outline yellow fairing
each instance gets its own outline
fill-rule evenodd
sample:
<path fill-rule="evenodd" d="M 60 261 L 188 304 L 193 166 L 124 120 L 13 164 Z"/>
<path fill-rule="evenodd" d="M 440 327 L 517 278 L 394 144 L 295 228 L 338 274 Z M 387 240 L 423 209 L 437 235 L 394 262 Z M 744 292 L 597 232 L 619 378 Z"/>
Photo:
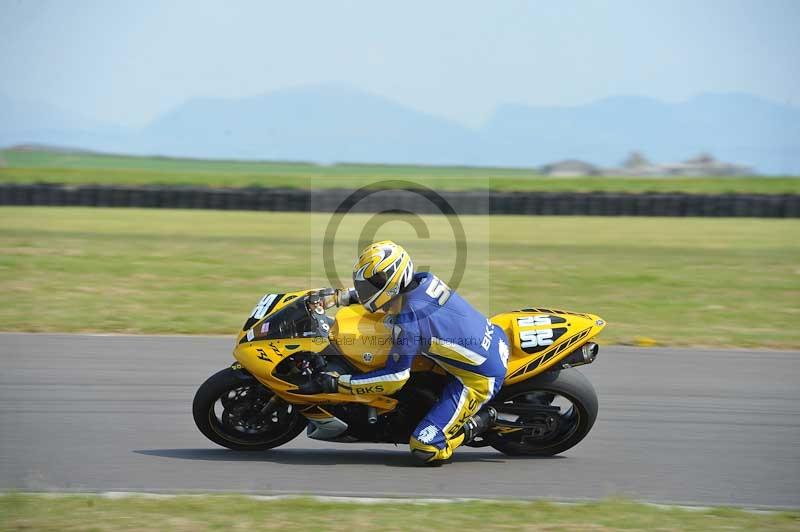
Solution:
<path fill-rule="evenodd" d="M 360 304 L 341 308 L 335 316 L 336 321 L 331 329 L 330 336 L 331 340 L 341 353 L 350 362 L 363 372 L 379 369 L 385 366 L 392 344 L 392 336 L 391 325 L 387 319 L 387 314 L 382 312 L 374 313 L 368 313 Z"/>
<path fill-rule="evenodd" d="M 384 367 L 392 346 L 392 327 L 387 314 L 383 312 L 370 313 L 358 304 L 339 309 L 335 317 L 336 321 L 331 329 L 330 340 L 347 360 L 363 372 L 367 372 Z M 431 371 L 442 373 L 441 369 L 431 360 L 426 357 L 416 357 L 412 364 L 411 372 Z"/>
<path fill-rule="evenodd" d="M 503 385 L 520 382 L 549 369 L 575 350 L 602 331 L 606 324 L 604 320 L 595 315 L 548 309 L 525 309 L 494 316 L 491 321 L 505 330 L 510 342 L 510 352 L 507 375 Z"/>
<path fill-rule="evenodd" d="M 360 403 L 373 406 L 381 413 L 393 410 L 398 402 L 389 396 L 372 394 L 356 395 L 345 393 L 302 395 L 296 393 L 297 385 L 282 380 L 275 372 L 277 366 L 287 357 L 300 352 L 321 352 L 331 346 L 362 372 L 384 367 L 392 345 L 391 325 L 385 313 L 369 313 L 359 305 L 339 309 L 328 337 L 302 337 L 279 339 L 246 340 L 248 331 L 240 332 L 233 354 L 237 361 L 256 378 L 289 403 L 310 407 L 321 404 Z M 526 309 L 494 316 L 492 322 L 504 329 L 509 339 L 510 347 L 507 376 L 503 385 L 513 384 L 548 370 L 568 355 L 599 333 L 605 326 L 605 322 L 596 315 L 545 309 Z M 291 303 L 314 291 L 301 291 L 282 295 L 267 315 L 255 322 L 249 330 L 258 329 L 262 323 Z M 436 365 L 427 357 L 416 357 L 411 372 L 426 371 L 443 372 L 442 367 Z M 450 370 L 474 390 L 482 390 L 482 383 L 470 382 L 470 374 L 454 366 Z M 332 350 L 328 348 L 325 354 L 330 355 Z"/>
<path fill-rule="evenodd" d="M 374 406 L 382 413 L 393 410 L 396 405 L 396 400 L 383 396 L 354 396 L 350 394 L 336 393 L 309 395 L 296 394 L 297 385 L 282 380 L 275 375 L 275 368 L 282 362 L 284 358 L 298 352 L 320 352 L 329 345 L 329 339 L 320 337 L 315 338 L 297 338 L 253 341 L 237 345 L 233 354 L 237 361 L 257 379 L 267 386 L 283 399 L 293 404 L 305 405 L 348 403 L 359 402 Z"/>
<path fill-rule="evenodd" d="M 305 395 L 294 393 L 297 389 L 297 385 L 281 380 L 275 373 L 276 367 L 288 356 L 302 352 L 321 352 L 332 343 L 327 337 L 277 339 L 246 341 L 247 331 L 240 331 L 233 353 L 235 359 L 257 379 L 272 390 L 279 396 L 292 404 L 313 406 L 318 404 L 363 403 L 375 407 L 381 414 L 393 410 L 397 404 L 396 400 L 382 395 L 360 396 L 340 393 Z M 339 313 L 346 311 L 362 312 L 359 318 L 344 313 L 342 324 L 333 325 L 336 333 L 348 335 L 357 341 L 363 333 L 371 331 L 388 337 L 388 346 L 391 346 L 391 333 L 382 323 L 382 314 L 368 314 L 358 306 L 342 308 Z M 309 290 L 284 294 L 267 315 L 254 324 L 250 329 L 258 329 L 260 325 L 299 297 L 305 296 L 315 291 Z M 361 363 L 360 367 L 366 367 L 363 357 L 363 352 L 359 352 Z M 383 363 L 387 360 L 383 354 Z M 350 359 L 355 362 L 356 356 Z"/>

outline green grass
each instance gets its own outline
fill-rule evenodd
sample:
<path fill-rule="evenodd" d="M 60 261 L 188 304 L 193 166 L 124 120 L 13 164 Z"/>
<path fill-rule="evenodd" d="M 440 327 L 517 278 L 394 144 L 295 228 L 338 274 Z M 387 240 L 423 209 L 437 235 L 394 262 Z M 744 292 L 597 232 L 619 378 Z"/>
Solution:
<path fill-rule="evenodd" d="M 800 515 L 797 511 L 754 513 L 730 508 L 688 509 L 658 507 L 621 500 L 611 500 L 570 505 L 560 505 L 544 502 L 464 502 L 445 504 L 423 504 L 408 502 L 362 504 L 343 502 L 325 502 L 308 498 L 260 500 L 239 496 L 182 496 L 171 498 L 130 497 L 114 499 L 85 495 L 53 496 L 9 494 L 0 496 L 0 530 L 107 531 L 138 530 L 183 531 L 237 530 L 406 530 L 417 526 L 429 530 L 550 530 L 567 531 L 604 530 L 769 531 L 800 531 Z"/>
<path fill-rule="evenodd" d="M 276 162 L 212 161 L 155 157 L 139 157 L 34 151 L 0 150 L 0 161 L 5 161 L 5 168 L 0 163 L 0 183 L 35 183 L 155 185 L 187 185 L 221 187 L 356 188 L 385 180 L 404 180 L 439 190 L 475 190 L 480 189 L 563 192 L 574 191 L 656 192 L 721 193 L 764 193 L 769 194 L 800 193 L 800 177 L 707 177 L 699 178 L 576 177 L 572 178 L 540 176 L 533 169 L 372 165 L 341 164 L 326 166 L 304 163 Z"/>
<path fill-rule="evenodd" d="M 609 343 L 632 343 L 639 337 L 652 338 L 666 345 L 798 348 L 800 344 L 800 220 L 743 219 L 466 216 L 461 219 L 467 235 L 468 263 L 459 291 L 485 313 L 495 313 L 533 305 L 596 313 L 610 322 L 601 339 Z M 140 333 L 234 334 L 262 293 L 324 286 L 329 283 L 323 272 L 321 239 L 328 217 L 321 214 L 164 210 L 0 207 L 0 329 L 8 331 L 86 331 Z M 381 225 L 377 238 L 394 238 L 408 247 L 416 262 L 450 280 L 456 255 L 449 224 L 443 216 L 425 216 L 430 238 L 418 240 L 411 225 L 399 219 Z M 346 216 L 337 237 L 334 256 L 340 277 L 346 281 L 360 238 L 372 221 L 382 224 L 388 220 L 367 215 Z"/>

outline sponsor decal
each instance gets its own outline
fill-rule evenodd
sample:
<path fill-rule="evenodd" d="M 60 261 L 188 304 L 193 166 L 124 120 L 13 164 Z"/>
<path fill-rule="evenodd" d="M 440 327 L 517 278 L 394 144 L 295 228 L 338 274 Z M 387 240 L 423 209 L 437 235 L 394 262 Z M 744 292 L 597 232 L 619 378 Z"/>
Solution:
<path fill-rule="evenodd" d="M 499 355 L 504 366 L 507 367 L 508 363 L 509 353 L 509 348 L 503 339 L 500 339 L 498 343 L 498 349 Z"/>
<path fill-rule="evenodd" d="M 472 417 L 472 414 L 476 412 L 478 408 L 479 404 L 475 398 L 471 398 L 468 403 L 466 408 L 461 414 L 457 421 L 452 425 L 448 431 L 449 437 L 454 437 L 468 420 Z"/>
<path fill-rule="evenodd" d="M 429 425 L 421 430 L 418 436 L 417 435 L 417 440 L 425 444 L 430 444 L 434 439 L 438 433 L 438 428 L 433 425 Z"/>
<path fill-rule="evenodd" d="M 252 341 L 254 338 L 254 333 L 253 329 L 249 329 L 246 334 L 246 338 L 248 341 Z"/>
<path fill-rule="evenodd" d="M 270 322 L 269 321 L 262 323 L 262 324 L 260 328 L 260 333 L 263 334 L 268 333 L 270 326 Z"/>
<path fill-rule="evenodd" d="M 367 385 L 361 386 L 357 388 L 353 388 L 353 391 L 358 395 L 380 393 L 384 392 L 384 388 L 382 384 L 377 384 L 375 385 Z"/>
<path fill-rule="evenodd" d="M 494 331 L 494 326 L 489 319 L 487 319 L 483 339 L 481 343 L 482 348 L 487 352 L 491 346 L 491 342 Z"/>

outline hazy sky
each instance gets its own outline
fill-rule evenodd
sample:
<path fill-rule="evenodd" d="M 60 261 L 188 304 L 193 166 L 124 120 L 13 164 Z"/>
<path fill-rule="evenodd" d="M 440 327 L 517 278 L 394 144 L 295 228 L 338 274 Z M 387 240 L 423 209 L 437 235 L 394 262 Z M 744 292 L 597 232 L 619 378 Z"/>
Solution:
<path fill-rule="evenodd" d="M 42 101 L 76 111 L 84 116 L 138 126 L 185 100 L 198 96 L 235 97 L 255 95 L 298 84 L 341 82 L 469 125 L 478 125 L 496 105 L 506 102 L 573 105 L 616 94 L 639 94 L 667 100 L 681 100 L 701 92 L 747 92 L 800 106 L 800 0 L 722 1 L 527 1 L 351 2 L 135 1 L 1 1 L 0 6 L 0 92 L 12 97 Z"/>

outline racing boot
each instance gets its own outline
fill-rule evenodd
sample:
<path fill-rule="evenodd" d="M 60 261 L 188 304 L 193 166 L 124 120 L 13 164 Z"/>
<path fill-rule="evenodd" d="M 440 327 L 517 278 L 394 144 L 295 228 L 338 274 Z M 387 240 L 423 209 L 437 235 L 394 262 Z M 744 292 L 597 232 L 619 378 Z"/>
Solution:
<path fill-rule="evenodd" d="M 497 419 L 497 412 L 492 406 L 487 406 L 468 419 L 463 426 L 464 438 L 463 444 L 467 444 L 474 440 L 476 437 L 483 433 L 494 425 Z"/>

